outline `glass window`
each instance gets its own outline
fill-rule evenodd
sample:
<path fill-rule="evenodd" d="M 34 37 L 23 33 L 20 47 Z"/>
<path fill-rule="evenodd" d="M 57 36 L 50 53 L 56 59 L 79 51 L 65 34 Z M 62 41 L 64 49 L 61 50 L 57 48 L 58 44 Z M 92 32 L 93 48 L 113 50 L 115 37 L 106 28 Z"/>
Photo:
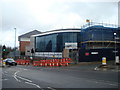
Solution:
<path fill-rule="evenodd" d="M 80 33 L 68 32 L 70 33 L 61 33 L 51 34 L 43 36 L 40 36 L 36 37 L 36 45 L 35 43 L 36 47 L 37 50 L 35 51 L 44 52 L 62 52 L 64 47 L 65 47 L 65 43 L 68 42 L 80 42 L 80 37 L 78 37 L 78 34 L 80 36 Z"/>

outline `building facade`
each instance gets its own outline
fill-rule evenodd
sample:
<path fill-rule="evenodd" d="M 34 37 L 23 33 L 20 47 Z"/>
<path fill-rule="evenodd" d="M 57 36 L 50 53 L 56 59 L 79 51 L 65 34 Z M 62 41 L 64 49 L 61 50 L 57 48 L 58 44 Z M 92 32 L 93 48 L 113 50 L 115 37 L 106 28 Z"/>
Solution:
<path fill-rule="evenodd" d="M 106 26 L 103 23 L 102 25 L 98 24 L 93 24 L 87 23 L 89 24 L 85 26 L 80 29 L 79 28 L 65 29 L 61 29 L 44 32 L 35 35 L 31 35 L 30 41 L 30 45 L 27 47 L 26 48 L 26 55 L 29 56 L 34 55 L 35 57 L 60 58 L 69 57 L 76 61 L 74 62 L 83 61 L 101 61 L 102 57 L 107 57 L 107 60 L 114 60 L 116 56 L 119 56 L 120 58 L 120 28 L 116 27 L 115 28 L 112 24 L 111 26 L 113 27 L 108 26 L 110 25 Z M 34 53 L 31 53 L 32 48 L 34 51 Z"/>
<path fill-rule="evenodd" d="M 86 62 L 97 61 L 102 61 L 102 58 L 105 57 L 107 61 L 112 60 L 116 61 L 116 57 L 120 57 L 120 28 L 119 28 L 115 25 L 99 23 L 88 23 L 88 24 L 83 26 L 81 30 L 81 41 L 80 45 L 81 49 L 79 51 L 79 60 L 80 62 L 84 62 L 88 61 Z"/>
<path fill-rule="evenodd" d="M 65 49 L 77 49 L 79 47 L 80 37 L 80 29 L 58 29 L 60 30 L 55 30 L 46 32 L 36 35 L 32 35 L 31 39 L 32 38 L 34 38 L 34 42 L 33 40 L 34 44 L 33 47 L 35 51 L 35 56 L 46 57 L 62 57 L 62 53 L 64 50 Z"/>
<path fill-rule="evenodd" d="M 35 30 L 30 32 L 29 32 L 19 36 L 18 38 L 19 44 L 19 50 L 21 55 L 25 55 L 26 47 L 30 45 L 30 36 L 33 35 L 41 33 L 40 31 Z"/>
<path fill-rule="evenodd" d="M 97 49 L 110 48 L 114 48 L 116 44 L 117 49 L 118 48 L 120 48 L 120 29 L 116 27 L 109 27 L 102 25 L 92 25 L 92 26 L 85 28 L 81 29 L 81 38 L 82 36 L 81 41 L 81 48 L 88 49 Z"/>

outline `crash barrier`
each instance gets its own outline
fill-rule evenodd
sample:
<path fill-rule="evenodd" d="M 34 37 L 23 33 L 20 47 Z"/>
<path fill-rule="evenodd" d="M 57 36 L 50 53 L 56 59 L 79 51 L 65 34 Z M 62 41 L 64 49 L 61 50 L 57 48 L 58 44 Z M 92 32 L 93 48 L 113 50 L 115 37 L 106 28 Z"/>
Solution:
<path fill-rule="evenodd" d="M 70 58 L 66 58 L 62 59 L 57 59 L 43 60 L 37 61 L 33 61 L 33 66 L 36 66 L 47 67 L 47 66 L 52 67 L 64 66 L 68 66 L 71 62 L 72 64 L 72 59 Z"/>
<path fill-rule="evenodd" d="M 30 60 L 17 59 L 16 61 L 18 65 L 29 65 L 30 64 Z"/>

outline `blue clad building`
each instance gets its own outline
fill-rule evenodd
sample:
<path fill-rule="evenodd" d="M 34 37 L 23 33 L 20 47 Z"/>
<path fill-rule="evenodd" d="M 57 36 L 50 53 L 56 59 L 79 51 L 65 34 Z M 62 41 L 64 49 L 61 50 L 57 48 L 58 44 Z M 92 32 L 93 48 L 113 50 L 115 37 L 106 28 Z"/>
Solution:
<path fill-rule="evenodd" d="M 92 61 L 101 61 L 102 59 L 102 57 L 106 57 L 108 61 L 109 60 L 115 60 L 115 56 L 120 57 L 120 28 L 116 27 L 118 26 L 107 24 L 100 24 L 92 23 L 88 23 L 88 24 L 83 26 L 81 30 L 81 41 L 80 46 L 79 57 L 79 61 L 83 61 L 83 62 L 87 61 L 91 62 Z"/>
<path fill-rule="evenodd" d="M 114 48 L 115 46 L 115 42 L 116 44 L 117 49 L 119 46 L 120 48 L 120 29 L 116 27 L 109 27 L 102 25 L 91 25 L 90 27 L 86 27 L 82 29 L 81 30 L 81 48 L 90 49 L 97 49 L 110 48 Z"/>

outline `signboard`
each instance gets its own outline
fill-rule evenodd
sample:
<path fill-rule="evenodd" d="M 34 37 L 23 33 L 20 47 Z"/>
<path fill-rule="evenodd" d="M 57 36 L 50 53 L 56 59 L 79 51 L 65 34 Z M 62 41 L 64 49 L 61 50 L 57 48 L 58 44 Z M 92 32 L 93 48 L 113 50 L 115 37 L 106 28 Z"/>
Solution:
<path fill-rule="evenodd" d="M 77 49 L 77 43 L 65 43 L 65 49 Z"/>
<path fill-rule="evenodd" d="M 91 54 L 98 54 L 98 52 L 91 52 Z"/>

